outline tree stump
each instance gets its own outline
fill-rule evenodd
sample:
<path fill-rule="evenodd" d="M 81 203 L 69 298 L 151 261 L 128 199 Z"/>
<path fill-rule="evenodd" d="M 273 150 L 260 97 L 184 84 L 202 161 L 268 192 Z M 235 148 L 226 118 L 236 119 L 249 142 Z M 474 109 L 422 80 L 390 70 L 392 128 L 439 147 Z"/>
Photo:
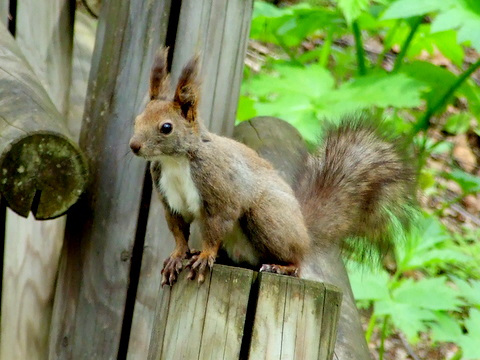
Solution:
<path fill-rule="evenodd" d="M 272 359 L 323 360 L 332 359 L 336 336 L 337 324 L 342 294 L 339 289 L 333 286 L 297 278 L 265 273 L 257 273 L 251 270 L 215 264 L 211 273 L 203 284 L 186 279 L 186 271 L 180 274 L 179 280 L 175 285 L 160 292 L 158 300 L 149 356 L 148 360 L 185 359 L 191 360 L 214 359 Z"/>

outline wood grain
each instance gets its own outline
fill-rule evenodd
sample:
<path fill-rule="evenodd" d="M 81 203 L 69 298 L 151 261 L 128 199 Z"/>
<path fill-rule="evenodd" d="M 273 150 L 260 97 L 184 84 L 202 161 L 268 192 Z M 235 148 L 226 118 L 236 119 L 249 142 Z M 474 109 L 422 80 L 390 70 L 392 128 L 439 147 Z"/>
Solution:
<path fill-rule="evenodd" d="M 16 30 L 15 35 L 16 41 L 26 58 L 49 95 L 58 111 L 65 116 L 67 111 L 70 85 L 73 41 L 73 24 L 75 4 L 70 0 L 22 0 L 17 2 Z"/>
<path fill-rule="evenodd" d="M 175 42 L 172 69 L 172 80 L 176 81 L 181 69 L 191 56 L 197 52 L 202 54 L 202 67 L 201 74 L 202 82 L 200 111 L 203 119 L 215 131 L 224 134 L 231 134 L 234 123 L 240 85 L 243 72 L 243 61 L 245 54 L 253 4 L 251 0 L 212 1 L 208 0 L 183 0 L 182 4 Z M 174 241 L 166 225 L 162 207 L 156 194 L 152 195 L 145 242 L 145 248 L 138 288 L 128 354 L 128 359 L 145 359 L 150 342 L 150 338 L 143 335 L 152 331 L 154 311 L 159 292 L 163 262 L 173 249 Z M 221 44 L 216 43 L 220 38 Z"/>
<path fill-rule="evenodd" d="M 85 103 L 92 57 L 94 48 L 97 20 L 81 11 L 77 10 L 75 16 L 73 46 L 73 55 L 71 84 L 69 94 L 67 121 L 67 125 L 71 133 L 75 139 L 79 138 Z"/>
<path fill-rule="evenodd" d="M 4 295 L 2 299 L 2 317 L 0 359 L 48 359 L 48 339 L 60 252 L 63 242 L 65 223 L 65 217 L 42 222 L 37 220 L 32 216 L 25 218 L 9 211 L 6 218 L 6 243 L 8 255 L 5 259 L 4 278 Z M 28 24 L 29 29 L 35 24 L 35 36 L 25 36 L 25 27 L 17 28 L 17 44 L 24 49 L 32 48 L 36 49 L 35 58 L 29 58 L 39 66 L 44 64 L 44 72 L 35 74 L 44 81 L 56 76 L 59 81 L 52 82 L 46 90 L 56 109 L 62 116 L 63 121 L 67 109 L 66 96 L 70 87 L 71 37 L 73 29 L 72 17 L 74 9 L 70 0 L 53 1 L 39 0 L 34 2 L 30 1 L 22 1 L 17 8 L 17 26 Z M 25 145 L 30 151 L 23 150 L 23 156 L 29 156 L 28 162 L 33 163 L 39 149 L 31 148 L 46 146 L 40 141 L 33 141 L 35 137 L 30 136 Z M 26 174 L 45 171 L 50 160 L 45 163 L 36 164 L 36 168 L 25 172 Z M 49 141 L 45 151 L 48 158 L 53 158 L 49 152 L 58 151 L 58 147 L 47 149 L 53 142 Z M 60 176 L 57 163 L 49 165 L 55 169 L 54 177 Z M 18 161 L 18 153 L 8 154 Z M 55 67 L 47 66 L 53 60 Z M 38 42 L 40 35 L 47 37 Z M 54 38 L 56 43 L 49 43 Z M 48 56 L 41 57 L 42 52 Z"/>
<path fill-rule="evenodd" d="M 137 292 L 128 349 L 127 360 L 144 360 L 147 356 L 150 346 L 152 329 L 154 324 L 155 312 L 157 305 L 162 304 L 167 288 L 160 288 L 161 278 L 161 268 L 165 259 L 173 250 L 175 242 L 171 233 L 168 229 L 165 218 L 163 206 L 158 198 L 157 194 L 152 194 L 152 200 L 150 205 L 149 218 L 153 220 L 148 222 L 146 233 L 140 277 Z"/>
<path fill-rule="evenodd" d="M 165 289 L 162 293 L 162 301 L 158 306 L 151 346 L 151 351 L 148 358 L 152 360 L 169 359 L 238 359 L 241 345 L 245 319 L 253 277 L 253 271 L 219 265 L 215 265 L 203 284 L 199 285 L 196 281 L 186 280 L 186 272 L 181 273 L 179 280 L 173 287 Z"/>
<path fill-rule="evenodd" d="M 330 308 L 326 306 L 326 300 L 331 291 L 337 291 L 332 287 L 326 288 L 323 284 L 296 278 L 264 273 L 260 273 L 258 278 L 259 286 L 257 305 L 254 319 L 251 343 L 249 354 L 249 359 L 300 359 L 308 360 L 313 359 L 326 360 L 332 358 L 327 356 L 329 343 L 334 344 L 336 336 L 335 327 L 335 316 L 331 319 L 332 323 L 328 323 L 324 319 L 331 317 Z M 326 330 L 325 326 L 333 326 L 333 331 Z M 325 346 L 326 348 L 325 354 L 320 353 Z"/>
<path fill-rule="evenodd" d="M 17 45 L 6 29 L 0 24 L 0 136 L 2 140 L 0 144 L 0 190 L 8 204 L 16 212 L 26 217 L 31 209 L 37 219 L 53 218 L 61 215 L 77 200 L 85 187 L 87 180 L 87 166 L 83 155 L 68 133 L 61 116 L 26 61 Z M 34 199 L 37 203 L 32 210 Z"/>
<path fill-rule="evenodd" d="M 0 0 L 0 23 L 6 27 L 8 27 L 9 9 L 9 0 Z"/>
<path fill-rule="evenodd" d="M 88 91 L 88 96 L 79 145 L 85 150 L 92 169 L 92 180 L 83 202 L 78 204 L 69 215 L 67 222 L 65 255 L 62 259 L 55 300 L 50 341 L 50 358 L 101 359 L 114 359 L 118 355 L 130 270 L 130 259 L 134 242 L 146 163 L 130 154 L 128 143 L 132 130 L 134 116 L 141 110 L 146 97 L 149 73 L 154 53 L 165 37 L 169 1 L 130 0 L 104 2 L 98 26 Z"/>
<path fill-rule="evenodd" d="M 48 354 L 48 336 L 52 311 L 53 296 L 59 255 L 61 250 L 62 242 L 57 240 L 63 238 L 62 218 L 45 222 L 35 221 L 31 215 L 28 219 L 21 218 L 10 210 L 7 210 L 7 218 L 5 240 L 5 256 L 3 276 L 1 328 L 0 359 L 46 359 Z"/>
<path fill-rule="evenodd" d="M 182 2 L 175 44 L 172 68 L 172 79 L 177 79 L 183 66 L 196 53 L 201 53 L 201 76 L 202 80 L 201 93 L 200 114 L 205 123 L 213 132 L 224 135 L 231 135 L 234 125 L 240 85 L 243 73 L 243 63 L 245 55 L 253 4 L 253 0 L 186 0 Z"/>

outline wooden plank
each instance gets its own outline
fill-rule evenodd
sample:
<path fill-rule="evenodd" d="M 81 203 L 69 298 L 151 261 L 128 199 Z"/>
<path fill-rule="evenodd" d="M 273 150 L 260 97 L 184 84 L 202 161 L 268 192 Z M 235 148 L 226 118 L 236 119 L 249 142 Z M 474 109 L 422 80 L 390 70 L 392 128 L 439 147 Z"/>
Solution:
<path fill-rule="evenodd" d="M 166 289 L 163 299 L 159 306 L 156 318 L 151 352 L 148 358 L 152 360 L 169 359 L 234 359 L 239 357 L 243 331 L 251 286 L 253 278 L 253 271 L 219 265 L 215 265 L 212 272 L 207 276 L 205 283 L 200 285 L 196 282 L 186 279 L 186 272 L 181 273 L 179 280 L 173 287 Z"/>
<path fill-rule="evenodd" d="M 219 3 L 203 0 L 184 0 L 181 5 L 181 9 L 174 49 L 174 57 L 172 65 L 172 79 L 176 80 L 183 66 L 196 51 L 202 53 L 203 69 L 200 76 L 204 79 L 202 86 L 201 114 L 204 121 L 209 122 L 213 115 L 210 107 L 217 104 L 218 114 L 214 116 L 218 125 L 215 129 L 225 134 L 230 133 L 235 121 L 236 104 L 243 71 L 243 64 L 253 4 L 252 0 L 231 0 Z M 164 219 L 163 210 L 156 194 L 153 193 L 148 221 L 144 255 L 138 289 L 128 354 L 128 359 L 144 359 L 150 342 L 150 338 L 141 336 L 146 332 L 151 333 L 154 310 L 161 279 L 160 275 L 164 261 L 173 249 L 174 243 Z M 223 42 L 228 42 L 225 49 L 216 48 L 216 54 L 205 44 L 215 45 L 213 40 L 223 37 Z M 217 15 L 216 20 L 210 12 L 216 5 L 220 7 L 213 9 Z M 195 229 L 192 229 L 191 238 L 195 237 Z M 204 83 L 207 78 L 211 79 L 209 83 Z M 215 20 L 216 26 L 211 26 Z M 219 68 L 219 61 L 223 63 Z M 196 239 L 191 239 L 191 243 Z"/>
<path fill-rule="evenodd" d="M 9 15 L 9 0 L 0 0 L 0 23 L 6 27 L 8 27 Z"/>
<path fill-rule="evenodd" d="M 222 359 L 226 360 L 239 358 L 242 342 L 242 337 L 244 329 L 250 292 L 254 275 L 253 271 L 243 269 L 217 265 L 213 269 L 205 320 L 200 348 L 199 360 L 208 358 L 215 359 Z"/>
<path fill-rule="evenodd" d="M 234 126 L 239 90 L 243 72 L 243 62 L 245 55 L 253 4 L 253 0 L 231 0 L 227 1 L 219 0 L 184 0 L 182 3 L 176 38 L 172 68 L 172 78 L 177 79 L 183 66 L 194 53 L 200 53 L 202 66 L 201 75 L 202 80 L 201 93 L 200 113 L 204 122 L 212 131 L 226 135 L 231 135 Z"/>
<path fill-rule="evenodd" d="M 300 133 L 290 124 L 277 118 L 264 116 L 254 118 L 248 121 L 243 121 L 234 128 L 233 137 L 234 139 L 247 145 L 259 153 L 259 155 L 271 162 L 283 178 L 290 184 L 294 184 L 302 163 L 304 159 L 308 154 L 305 143 Z"/>
<path fill-rule="evenodd" d="M 0 164 L 2 179 L 0 183 L 0 190 L 8 204 L 16 212 L 27 217 L 35 199 L 34 214 L 38 220 L 56 217 L 64 213 L 78 198 L 85 186 L 87 178 L 86 162 L 80 150 L 70 137 L 60 115 L 30 68 L 17 45 L 4 26 L 0 24 L 0 135 L 3 139 L 0 143 Z"/>
<path fill-rule="evenodd" d="M 43 223 L 34 220 L 32 216 L 27 219 L 22 218 L 8 210 L 7 218 L 3 280 L 0 355 L 0 359 L 46 359 L 48 352 L 48 340 L 55 280 L 57 275 L 57 268 L 62 242 L 56 239 L 63 239 L 63 227 L 58 225 L 62 219 L 53 220 Z"/>
<path fill-rule="evenodd" d="M 78 205 L 68 218 L 66 234 L 66 255 L 62 260 L 55 300 L 50 341 L 50 358 L 101 359 L 112 359 L 125 354 L 118 354 L 130 269 L 130 259 L 135 238 L 146 163 L 132 156 L 128 148 L 128 142 L 132 132 L 133 120 L 144 104 L 147 92 L 149 74 L 154 53 L 165 38 L 167 22 L 162 20 L 168 12 L 170 1 L 123 0 L 104 2 L 98 26 L 89 87 L 89 92 L 82 129 L 80 143 L 87 153 L 92 169 L 92 179 L 85 201 Z"/>
<path fill-rule="evenodd" d="M 73 46 L 73 56 L 71 85 L 69 95 L 67 121 L 68 128 L 75 139 L 79 138 L 85 103 L 87 92 L 88 82 L 95 40 L 95 35 L 97 24 L 97 20 L 81 11 L 76 10 L 75 16 Z"/>
<path fill-rule="evenodd" d="M 5 259 L 4 277 L 5 275 L 1 334 L 0 359 L 46 359 L 48 355 L 48 340 L 56 278 L 60 252 L 62 245 L 66 217 L 43 222 L 36 220 L 32 215 L 25 219 L 9 210 L 6 220 L 6 243 L 8 255 Z M 33 60 L 44 67 L 44 73 L 37 72 L 37 76 L 44 76 L 43 80 L 50 79 L 54 80 L 46 90 L 57 111 L 65 115 L 67 106 L 65 99 L 69 92 L 70 67 L 74 4 L 68 0 L 49 1 L 39 0 L 37 1 L 20 1 L 16 14 L 17 26 L 25 26 L 16 30 L 18 45 L 24 49 L 32 48 L 36 50 Z M 25 31 L 35 26 L 34 37 L 25 36 Z M 55 171 L 55 177 L 58 173 L 57 166 Z M 45 57 L 39 55 L 44 53 Z"/>
<path fill-rule="evenodd" d="M 252 0 L 233 0 L 218 3 L 205 0 L 182 0 L 180 15 L 174 49 L 174 57 L 172 65 L 172 79 L 177 79 L 182 67 L 195 52 L 202 53 L 203 70 L 201 76 L 204 80 L 202 87 L 201 113 L 205 122 L 209 123 L 213 117 L 218 127 L 214 129 L 225 134 L 231 133 L 235 119 L 235 115 L 243 70 L 243 65 L 253 4 Z M 154 193 L 150 207 L 145 245 L 147 257 L 143 259 L 130 341 L 128 359 L 144 359 L 149 345 L 149 339 L 138 336 L 146 331 L 151 331 L 153 311 L 160 285 L 160 274 L 164 260 L 173 249 L 174 243 L 163 218 L 163 209 Z M 214 40 L 223 37 L 224 48 L 216 47 L 216 54 L 206 44 L 214 44 Z M 214 110 L 211 104 L 217 104 Z M 213 7 L 215 12 L 210 14 Z M 221 61 L 222 67 L 218 67 Z"/>
<path fill-rule="evenodd" d="M 67 112 L 71 73 L 73 34 L 74 4 L 71 0 L 20 0 L 17 4 L 16 28 L 15 37 L 19 46 L 54 103 L 59 112 L 65 116 Z"/>
<path fill-rule="evenodd" d="M 251 343 L 249 354 L 249 359 L 258 359 L 262 358 L 275 359 L 315 359 L 326 360 L 326 357 L 321 357 L 319 353 L 319 346 L 322 336 L 329 336 L 323 329 L 322 319 L 331 314 L 325 313 L 324 302 L 326 291 L 324 284 L 294 278 L 265 273 L 261 273 L 258 278 L 259 286 L 257 305 L 254 319 Z"/>
<path fill-rule="evenodd" d="M 258 359 L 262 358 L 275 359 L 280 359 L 281 353 L 282 325 L 285 308 L 285 297 L 287 286 L 287 279 L 282 277 L 277 277 L 263 274 L 259 274 L 258 280 L 259 284 L 258 296 L 251 341 L 249 352 L 249 359 Z M 261 282 L 262 277 L 267 279 Z"/>
<path fill-rule="evenodd" d="M 127 360 L 144 360 L 149 352 L 150 345 L 151 341 L 158 342 L 149 336 L 153 329 L 156 307 L 166 301 L 162 298 L 171 292 L 164 287 L 163 290 L 160 286 L 161 280 L 161 267 L 164 261 L 174 248 L 174 241 L 173 236 L 169 230 L 165 220 L 164 209 L 157 195 L 153 194 L 150 207 L 149 216 L 153 220 L 148 222 L 145 239 L 141 270 L 137 292 L 128 349 Z M 155 354 L 154 358 L 158 358 L 159 354 Z"/>
<path fill-rule="evenodd" d="M 321 358 L 332 360 L 334 355 L 335 344 L 337 336 L 337 326 L 340 314 L 340 310 L 342 299 L 342 294 L 340 290 L 332 285 L 326 283 L 325 289 L 324 314 L 329 316 L 324 316 L 322 319 L 321 331 L 322 330 L 319 353 Z"/>

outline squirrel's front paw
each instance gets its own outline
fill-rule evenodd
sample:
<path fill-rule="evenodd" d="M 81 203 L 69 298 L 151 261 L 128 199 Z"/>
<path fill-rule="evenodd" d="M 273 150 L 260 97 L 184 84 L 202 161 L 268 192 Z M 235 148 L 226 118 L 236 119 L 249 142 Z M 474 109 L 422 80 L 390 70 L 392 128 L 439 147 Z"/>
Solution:
<path fill-rule="evenodd" d="M 210 253 L 205 252 L 201 252 L 197 255 L 193 255 L 186 267 L 191 269 L 189 273 L 188 272 L 187 278 L 193 280 L 198 273 L 198 282 L 203 283 L 208 270 L 208 268 L 212 268 L 215 261 L 216 256 Z"/>
<path fill-rule="evenodd" d="M 168 257 L 164 262 L 164 266 L 161 273 L 162 275 L 162 280 L 161 285 L 163 286 L 167 284 L 171 286 L 176 282 L 178 274 L 179 274 L 183 267 L 183 260 L 187 258 L 188 252 L 183 254 L 173 254 Z"/>

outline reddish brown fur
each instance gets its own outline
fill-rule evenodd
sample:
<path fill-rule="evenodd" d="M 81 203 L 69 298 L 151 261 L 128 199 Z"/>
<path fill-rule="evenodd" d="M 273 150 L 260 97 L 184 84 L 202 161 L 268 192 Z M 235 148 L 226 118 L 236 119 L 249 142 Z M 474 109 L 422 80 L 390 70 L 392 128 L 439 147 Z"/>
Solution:
<path fill-rule="evenodd" d="M 198 57 L 193 58 L 185 67 L 180 77 L 172 100 L 159 98 L 159 94 L 167 94 L 166 50 L 159 53 L 152 72 L 150 89 L 153 99 L 136 119 L 134 132 L 130 144 L 136 154 L 152 161 L 151 171 L 154 184 L 164 205 L 167 221 L 176 241 L 175 250 L 165 262 L 162 284 L 173 284 L 185 258 L 189 255 L 188 238 L 191 221 L 198 222 L 202 237 L 202 251 L 191 258 L 189 277 L 193 278 L 197 272 L 199 281 L 204 279 L 205 273 L 215 260 L 219 248 L 223 246 L 236 262 L 247 262 L 256 267 L 267 262 L 266 270 L 293 273 L 301 264 L 306 254 L 313 249 L 312 238 L 320 246 L 330 246 L 349 236 L 371 235 L 379 245 L 382 241 L 381 232 L 385 229 L 388 220 L 381 207 L 403 199 L 406 195 L 407 185 L 410 178 L 391 144 L 382 140 L 372 129 L 352 123 L 330 131 L 318 155 L 307 160 L 296 190 L 297 196 L 267 161 L 259 157 L 257 153 L 240 143 L 208 132 L 202 125 L 198 115 L 199 91 L 198 78 Z M 177 185 L 168 183 L 168 196 L 161 179 L 177 179 L 182 183 Z M 186 173 L 180 177 L 162 177 L 162 173 L 171 174 L 181 168 Z M 171 133 L 161 132 L 165 124 L 171 125 Z M 179 185 L 186 193 L 177 193 Z"/>

